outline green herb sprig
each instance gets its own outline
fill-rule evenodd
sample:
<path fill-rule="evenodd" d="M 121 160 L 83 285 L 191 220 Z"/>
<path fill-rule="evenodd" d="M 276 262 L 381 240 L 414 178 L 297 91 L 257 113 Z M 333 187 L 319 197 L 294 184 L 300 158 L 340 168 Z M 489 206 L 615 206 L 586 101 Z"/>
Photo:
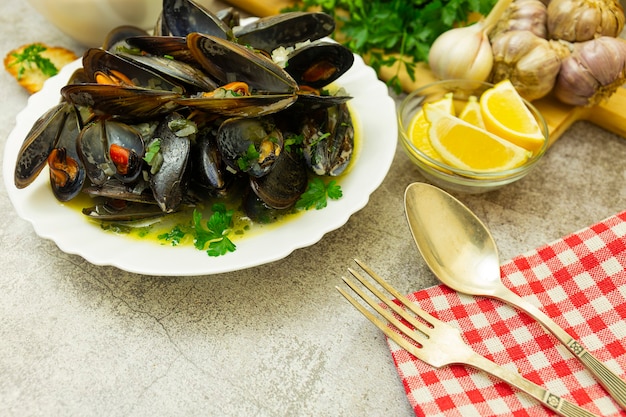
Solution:
<path fill-rule="evenodd" d="M 300 197 L 295 206 L 298 209 L 308 210 L 313 207 L 318 210 L 325 208 L 327 205 L 328 199 L 337 200 L 344 196 L 341 187 L 337 184 L 335 180 L 330 180 L 327 185 L 321 178 L 317 177 L 310 181 L 306 190 Z"/>
<path fill-rule="evenodd" d="M 233 210 L 227 210 L 225 205 L 221 203 L 217 203 L 212 206 L 213 215 L 203 225 L 202 221 L 202 213 L 194 209 L 193 216 L 194 246 L 200 250 L 204 250 L 208 242 L 207 254 L 210 256 L 220 256 L 230 252 L 235 252 L 236 246 L 227 236 L 232 226 L 232 219 L 234 212 Z"/>

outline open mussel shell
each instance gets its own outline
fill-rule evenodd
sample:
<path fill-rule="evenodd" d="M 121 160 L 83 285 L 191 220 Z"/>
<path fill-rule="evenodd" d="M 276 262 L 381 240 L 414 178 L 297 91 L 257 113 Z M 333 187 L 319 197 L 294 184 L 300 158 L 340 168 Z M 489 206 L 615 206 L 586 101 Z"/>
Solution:
<path fill-rule="evenodd" d="M 294 94 L 272 94 L 270 95 L 261 95 L 234 97 L 201 97 L 181 98 L 174 100 L 177 104 L 210 113 L 231 117 L 258 117 L 275 113 L 287 108 L 295 102 L 298 97 Z"/>
<path fill-rule="evenodd" d="M 64 124 L 59 134 L 58 140 L 54 148 L 50 153 L 47 160 L 49 169 L 50 183 L 53 193 L 58 200 L 64 202 L 68 201 L 72 199 L 81 192 L 86 178 L 86 171 L 84 165 L 77 152 L 77 140 L 81 127 L 81 122 L 76 110 L 72 107 Z"/>
<path fill-rule="evenodd" d="M 191 146 L 191 140 L 187 137 L 180 137 L 175 134 L 170 127 L 170 122 L 184 118 L 179 113 L 172 113 L 163 118 L 153 136 L 160 139 L 160 151 L 163 161 L 157 172 L 151 176 L 149 182 L 155 199 L 161 210 L 168 213 L 176 211 L 182 203 L 186 194 L 189 182 L 189 161 Z"/>
<path fill-rule="evenodd" d="M 185 62 L 172 59 L 160 56 L 137 54 L 120 53 L 121 56 L 137 64 L 157 73 L 170 80 L 177 86 L 183 86 L 188 93 L 202 91 L 212 91 L 218 87 L 217 83 L 199 68 Z"/>
<path fill-rule="evenodd" d="M 271 53 L 275 49 L 279 47 L 289 47 L 308 40 L 313 41 L 330 35 L 335 30 L 335 21 L 330 15 L 319 12 L 289 12 L 276 15 L 264 17 L 245 25 L 233 28 L 233 33 L 238 43 Z"/>
<path fill-rule="evenodd" d="M 145 144 L 142 135 L 138 130 L 131 126 L 121 122 L 112 120 L 103 121 L 104 124 L 109 156 L 112 162 L 115 166 L 115 172 L 114 176 L 124 183 L 130 183 L 135 182 L 141 173 L 143 163 L 142 159 L 145 153 Z"/>
<path fill-rule="evenodd" d="M 343 104 L 317 110 L 305 118 L 302 124 L 303 148 L 303 155 L 310 168 L 318 175 L 325 175 L 336 176 L 341 174 L 348 166 L 354 150 L 354 129 L 347 105 Z"/>
<path fill-rule="evenodd" d="M 192 146 L 191 159 L 192 157 L 192 178 L 195 184 L 205 189 L 212 191 L 224 189 L 229 182 L 232 175 L 226 168 L 218 148 L 216 136 L 212 129 L 206 128 L 197 133 L 195 142 Z"/>
<path fill-rule="evenodd" d="M 14 172 L 14 183 L 17 188 L 24 188 L 31 184 L 41 171 L 46 164 L 47 158 L 51 151 L 56 145 L 60 133 L 71 110 L 71 106 L 68 102 L 63 102 L 50 109 L 36 121 L 27 135 L 19 151 Z"/>
<path fill-rule="evenodd" d="M 290 74 L 299 85 L 305 85 L 314 88 L 323 88 L 337 79 L 352 67 L 354 60 L 354 56 L 350 49 L 342 45 L 335 42 L 322 40 L 301 46 L 289 53 L 285 70 Z"/>
<path fill-rule="evenodd" d="M 222 85 L 237 81 L 245 82 L 254 91 L 259 94 L 284 93 L 294 93 L 297 89 L 297 85 L 294 79 L 279 66 L 267 58 L 256 53 L 249 48 L 237 44 L 233 42 L 199 33 L 192 33 L 187 36 L 188 48 L 205 71 Z"/>
<path fill-rule="evenodd" d="M 297 101 L 292 107 L 294 111 L 299 111 L 303 113 L 309 113 L 318 109 L 340 105 L 346 103 L 352 99 L 352 96 L 342 95 L 326 95 L 302 93 L 302 91 L 298 93 Z"/>
<path fill-rule="evenodd" d="M 127 38 L 126 43 L 132 48 L 136 48 L 149 54 L 157 56 L 168 56 L 178 61 L 185 62 L 192 65 L 198 65 L 190 50 L 187 47 L 187 42 L 186 37 L 170 36 L 158 36 L 140 36 Z"/>
<path fill-rule="evenodd" d="M 270 224 L 275 222 L 290 212 L 291 208 L 285 209 L 275 209 L 270 207 L 260 198 L 254 192 L 249 186 L 244 192 L 242 196 L 242 209 L 246 216 L 254 222 L 258 224 Z"/>
<path fill-rule="evenodd" d="M 126 39 L 133 37 L 143 36 L 147 36 L 150 34 L 145 30 L 136 26 L 128 25 L 124 25 L 116 27 L 109 32 L 105 38 L 103 42 L 102 49 L 109 51 L 115 51 L 119 47 L 125 45 Z"/>
<path fill-rule="evenodd" d="M 284 143 L 282 134 L 270 117 L 252 118 L 237 118 L 229 118 L 220 125 L 217 135 L 217 144 L 224 161 L 233 172 L 245 172 L 254 177 L 259 177 L 267 174 L 278 156 L 282 151 Z"/>
<path fill-rule="evenodd" d="M 215 12 L 215 16 L 217 17 L 227 25 L 232 30 L 233 27 L 240 25 L 240 12 L 233 7 L 226 7 Z"/>
<path fill-rule="evenodd" d="M 87 187 L 82 191 L 92 197 L 97 197 L 114 200 L 122 200 L 134 202 L 157 205 L 151 190 L 146 182 L 142 180 L 140 180 L 132 184 L 126 184 L 117 179 L 113 178 L 108 180 L 104 183 L 98 186 L 94 185 Z"/>
<path fill-rule="evenodd" d="M 197 32 L 226 39 L 232 37 L 232 32 L 230 27 L 221 19 L 218 16 L 196 2 L 192 0 L 163 0 L 163 4 L 161 18 L 161 27 L 160 31 L 173 36 L 186 36 L 190 33 Z"/>
<path fill-rule="evenodd" d="M 306 189 L 308 184 L 308 169 L 302 157 L 295 152 L 284 151 L 280 154 L 269 172 L 265 175 L 261 177 L 250 177 L 250 185 L 255 194 L 270 208 L 281 210 L 292 207 Z"/>
<path fill-rule="evenodd" d="M 77 145 L 78 153 L 85 166 L 87 175 L 93 185 L 100 186 L 106 183 L 110 178 L 114 177 L 123 182 L 130 183 L 135 181 L 141 173 L 142 165 L 142 158 L 145 152 L 145 145 L 141 134 L 133 127 L 117 121 L 100 119 L 84 127 L 78 136 Z M 114 146 L 126 153 L 125 161 L 120 161 L 111 155 Z"/>
<path fill-rule="evenodd" d="M 119 120 L 134 121 L 141 121 L 150 120 L 161 117 L 181 107 L 174 101 L 182 95 L 174 92 L 116 85 L 100 84 L 93 84 L 86 84 L 66 85 L 61 90 L 62 96 L 68 101 L 77 105 L 91 108 L 95 114 L 106 116 L 116 116 Z"/>
<path fill-rule="evenodd" d="M 87 208 L 83 208 L 82 213 L 87 216 L 95 220 L 106 221 L 110 222 L 117 221 L 130 221 L 141 220 L 161 216 L 165 214 L 156 204 L 144 204 L 131 201 L 114 199 L 108 199 L 103 202 Z"/>
<path fill-rule="evenodd" d="M 180 92 L 181 88 L 180 86 L 163 77 L 157 72 L 115 53 L 95 48 L 91 48 L 85 52 L 82 59 L 83 67 L 90 83 L 112 84 L 139 87 L 148 89 Z"/>

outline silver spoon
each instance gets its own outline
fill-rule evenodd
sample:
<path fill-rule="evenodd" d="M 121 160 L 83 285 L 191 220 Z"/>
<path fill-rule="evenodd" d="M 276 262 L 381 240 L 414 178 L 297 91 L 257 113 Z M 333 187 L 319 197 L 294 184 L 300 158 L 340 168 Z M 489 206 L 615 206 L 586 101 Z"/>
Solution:
<path fill-rule="evenodd" d="M 470 295 L 487 297 L 500 300 L 528 314 L 548 330 L 579 359 L 622 408 L 626 410 L 626 382 L 597 359 L 578 341 L 573 338 L 541 310 L 504 286 L 501 280 L 498 252 L 494 239 L 485 225 L 464 205 L 445 191 L 426 183 L 413 183 L 407 187 L 404 198 L 406 214 L 409 226 L 420 253 L 431 270 L 441 282 L 458 292 Z"/>

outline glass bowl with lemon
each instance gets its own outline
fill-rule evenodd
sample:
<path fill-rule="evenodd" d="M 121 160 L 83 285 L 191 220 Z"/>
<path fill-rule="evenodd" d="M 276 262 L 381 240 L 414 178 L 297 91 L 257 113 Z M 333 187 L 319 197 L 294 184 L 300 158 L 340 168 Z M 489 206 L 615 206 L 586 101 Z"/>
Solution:
<path fill-rule="evenodd" d="M 508 79 L 496 84 L 467 80 L 443 80 L 426 85 L 410 93 L 403 101 L 398 110 L 400 140 L 407 154 L 418 167 L 427 180 L 445 189 L 467 193 L 480 193 L 496 189 L 523 178 L 534 168 L 547 149 L 549 133 L 545 120 L 540 113 L 532 104 L 521 98 Z"/>

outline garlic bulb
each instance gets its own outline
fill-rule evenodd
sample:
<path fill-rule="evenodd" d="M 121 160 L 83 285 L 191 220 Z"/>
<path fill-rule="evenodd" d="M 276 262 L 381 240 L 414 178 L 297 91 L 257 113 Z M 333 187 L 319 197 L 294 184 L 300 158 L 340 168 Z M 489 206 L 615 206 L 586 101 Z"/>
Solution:
<path fill-rule="evenodd" d="M 567 104 L 582 106 L 591 106 L 597 104 L 611 95 L 626 81 L 626 44 L 624 40 L 611 37 L 601 37 L 596 39 L 575 44 L 572 54 L 562 60 L 561 67 L 553 92 L 558 99 Z"/>
<path fill-rule="evenodd" d="M 506 10 L 490 34 L 490 39 L 494 38 L 498 35 L 507 31 L 516 30 L 527 30 L 542 38 L 547 39 L 548 35 L 547 26 L 547 6 L 540 0 L 515 0 Z"/>
<path fill-rule="evenodd" d="M 545 39 L 541 38 L 526 30 L 516 30 L 502 33 L 492 40 L 494 62 L 491 77 L 491 82 L 496 83 L 505 79 L 509 79 L 521 96 L 530 101 L 543 97 L 552 90 L 561 66 L 561 60 L 558 51 L 552 48 L 550 42 Z"/>
<path fill-rule="evenodd" d="M 625 20 L 624 12 L 618 0 L 551 0 L 547 9 L 547 24 L 549 35 L 552 39 L 559 39 L 574 42 L 580 42 L 590 40 L 600 36 L 618 37 L 623 29 Z"/>
<path fill-rule="evenodd" d="M 490 31 L 513 0 L 499 0 L 486 18 L 469 26 L 456 28 L 446 31 L 437 38 L 430 47 L 428 62 L 433 74 L 440 79 L 459 78 L 480 81 L 486 81 L 491 72 L 493 61 L 493 55 L 488 35 Z"/>
<path fill-rule="evenodd" d="M 431 46 L 428 61 L 431 69 L 435 76 L 441 79 L 450 79 L 455 78 L 484 81 L 489 77 L 493 63 L 491 46 L 482 22 L 478 22 L 470 26 L 450 30 L 439 36 Z"/>

